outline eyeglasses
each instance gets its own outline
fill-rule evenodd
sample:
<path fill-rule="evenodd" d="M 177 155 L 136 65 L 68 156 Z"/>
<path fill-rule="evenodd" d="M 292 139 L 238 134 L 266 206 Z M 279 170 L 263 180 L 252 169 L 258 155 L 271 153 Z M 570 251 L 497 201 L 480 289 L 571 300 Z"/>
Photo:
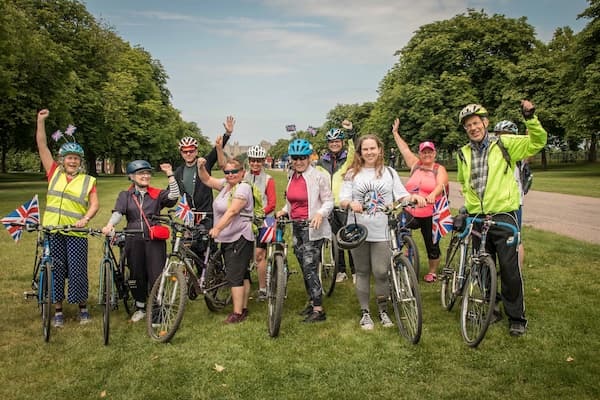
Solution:
<path fill-rule="evenodd" d="M 134 174 L 137 176 L 152 176 L 152 172 L 147 170 L 142 170 L 144 171 L 138 171 Z"/>
<path fill-rule="evenodd" d="M 247 160 L 251 163 L 255 162 L 262 163 L 263 161 L 263 159 L 255 158 L 250 158 Z"/>
<path fill-rule="evenodd" d="M 309 157 L 307 156 L 298 156 L 294 155 L 296 156 L 291 156 L 291 158 L 293 161 L 304 160 L 305 160 Z"/>
<path fill-rule="evenodd" d="M 181 153 L 184 154 L 192 154 L 196 152 L 197 150 L 195 149 L 193 150 L 181 150 Z"/>
<path fill-rule="evenodd" d="M 223 171 L 225 175 L 229 175 L 236 174 L 241 170 L 238 169 L 234 169 L 230 170 L 225 170 Z"/>

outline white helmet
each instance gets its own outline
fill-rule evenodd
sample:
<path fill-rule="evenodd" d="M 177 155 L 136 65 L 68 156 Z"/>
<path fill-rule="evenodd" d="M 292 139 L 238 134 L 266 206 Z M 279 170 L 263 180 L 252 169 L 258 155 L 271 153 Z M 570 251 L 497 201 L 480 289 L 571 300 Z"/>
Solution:
<path fill-rule="evenodd" d="M 189 137 L 183 137 L 179 142 L 179 149 L 183 148 L 184 147 L 190 147 L 192 146 L 197 148 L 198 147 L 198 143 L 196 139 L 188 136 Z"/>
<path fill-rule="evenodd" d="M 253 145 L 255 146 L 252 146 L 248 149 L 247 154 L 248 158 L 266 159 L 266 151 L 262 146 L 258 145 Z"/>

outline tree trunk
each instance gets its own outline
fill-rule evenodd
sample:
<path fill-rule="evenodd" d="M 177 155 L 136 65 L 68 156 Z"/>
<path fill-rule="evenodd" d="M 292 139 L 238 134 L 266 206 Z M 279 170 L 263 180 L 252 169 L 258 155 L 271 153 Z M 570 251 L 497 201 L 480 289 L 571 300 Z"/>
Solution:
<path fill-rule="evenodd" d="M 547 170 L 548 164 L 547 157 L 546 148 L 543 148 L 541 152 L 541 158 L 542 168 L 543 170 Z"/>
<path fill-rule="evenodd" d="M 592 133 L 590 141 L 590 145 L 588 153 L 588 161 L 591 162 L 596 162 L 597 160 L 597 143 L 598 133 Z"/>

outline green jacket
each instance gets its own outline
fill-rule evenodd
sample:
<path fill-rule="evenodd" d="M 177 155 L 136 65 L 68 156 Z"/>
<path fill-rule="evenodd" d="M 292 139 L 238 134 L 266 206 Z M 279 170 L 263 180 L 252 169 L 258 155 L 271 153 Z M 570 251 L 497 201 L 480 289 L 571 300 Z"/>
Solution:
<path fill-rule="evenodd" d="M 342 151 L 344 157 L 340 159 L 341 162 L 337 164 L 337 168 L 333 171 L 333 166 L 329 157 L 324 155 L 317 164 L 316 169 L 326 174 L 330 178 L 332 191 L 334 198 L 334 205 L 339 207 L 339 195 L 345 174 L 352 164 L 355 156 L 355 147 L 354 138 L 352 138 L 347 140 L 347 150 Z"/>
<path fill-rule="evenodd" d="M 513 211 L 518 209 L 520 205 L 520 192 L 514 176 L 516 161 L 521 160 L 536 154 L 545 146 L 547 139 L 547 133 L 535 115 L 530 119 L 524 121 L 528 131 L 528 135 L 503 135 L 497 140 L 501 140 L 510 156 L 510 166 L 507 170 L 507 163 L 496 141 L 490 139 L 488 159 L 488 174 L 486 187 L 481 200 L 471 186 L 472 150 L 470 143 L 464 146 L 459 150 L 459 155 L 457 179 L 462 186 L 462 191 L 467 211 L 471 214 L 480 213 L 488 214 Z"/>

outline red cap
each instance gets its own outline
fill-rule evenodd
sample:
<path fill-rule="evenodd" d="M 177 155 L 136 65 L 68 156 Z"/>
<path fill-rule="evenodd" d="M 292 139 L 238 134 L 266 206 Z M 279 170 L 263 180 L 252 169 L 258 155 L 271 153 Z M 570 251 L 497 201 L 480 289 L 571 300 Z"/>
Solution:
<path fill-rule="evenodd" d="M 419 148 L 419 152 L 422 152 L 425 148 L 429 148 L 434 151 L 436 150 L 435 147 L 435 146 L 432 142 L 428 141 L 420 143 Z"/>

